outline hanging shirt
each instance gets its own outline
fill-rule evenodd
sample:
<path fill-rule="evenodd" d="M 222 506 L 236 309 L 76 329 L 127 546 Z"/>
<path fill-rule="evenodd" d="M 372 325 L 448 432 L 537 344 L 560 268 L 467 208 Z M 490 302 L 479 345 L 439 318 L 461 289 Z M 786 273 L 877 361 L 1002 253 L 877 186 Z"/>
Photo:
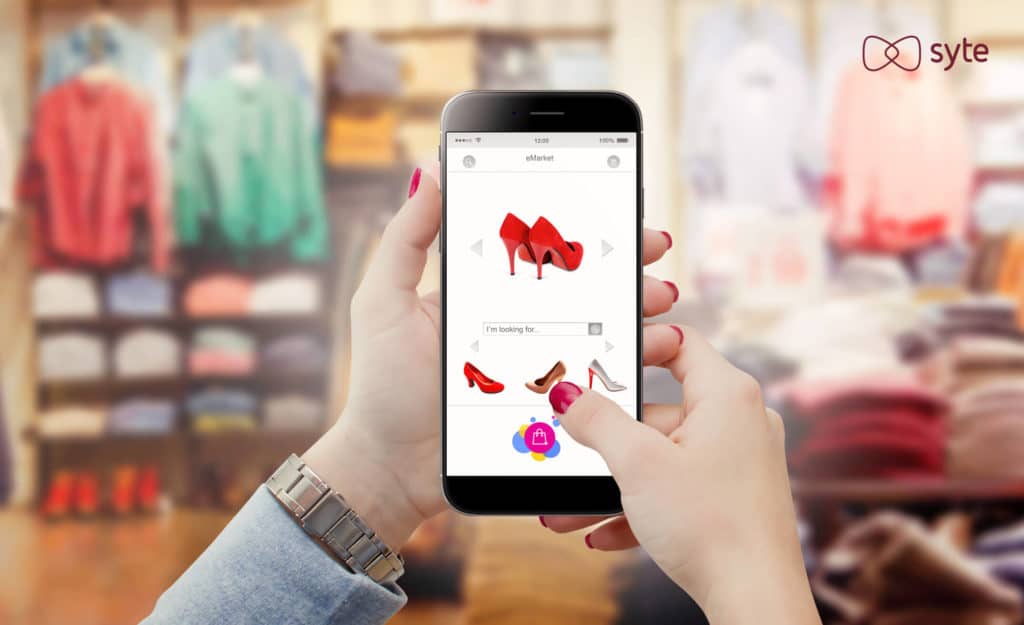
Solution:
<path fill-rule="evenodd" d="M 320 165 L 313 138 L 306 125 L 301 101 L 274 81 L 261 79 L 251 85 L 227 79 L 208 84 L 188 98 L 184 106 L 174 160 L 174 186 L 178 240 L 185 245 L 196 245 L 206 241 L 223 241 L 236 251 L 287 243 L 296 260 L 319 260 L 327 255 L 327 226 L 321 186 Z"/>
<path fill-rule="evenodd" d="M 19 189 L 22 199 L 36 205 L 31 217 L 38 264 L 51 264 L 54 259 L 105 266 L 124 261 L 130 257 L 135 235 L 133 222 L 137 213 L 144 209 L 149 225 L 151 261 L 155 269 L 162 272 L 168 265 L 171 234 L 167 224 L 160 160 L 153 144 L 154 135 L 150 110 L 129 86 L 116 82 L 90 83 L 74 77 L 49 90 L 37 103 L 31 140 L 25 158 Z"/>
<path fill-rule="evenodd" d="M 304 67 L 299 52 L 284 37 L 268 26 L 256 26 L 244 32 L 237 26 L 228 22 L 222 22 L 207 29 L 194 40 L 189 51 L 183 89 L 186 100 L 210 83 L 225 78 L 247 53 L 267 78 L 284 86 L 293 94 L 301 99 L 307 128 L 317 128 L 319 124 L 318 94 Z"/>
<path fill-rule="evenodd" d="M 39 94 L 43 95 L 60 83 L 77 75 L 93 64 L 90 49 L 94 37 L 99 36 L 102 46 L 102 63 L 113 68 L 122 77 L 143 93 L 154 103 L 157 113 L 158 127 L 165 135 L 170 133 L 173 123 L 173 113 L 174 107 L 168 70 L 161 56 L 159 47 L 148 36 L 116 21 L 111 24 L 98 27 L 87 24 L 82 24 L 63 36 L 52 41 L 47 45 L 39 85 Z"/>
<path fill-rule="evenodd" d="M 878 72 L 868 72 L 858 62 L 847 69 L 837 97 L 831 151 L 835 178 L 830 200 L 831 237 L 840 247 L 901 252 L 916 249 L 938 240 L 963 237 L 966 228 L 968 200 L 973 174 L 965 122 L 958 100 L 951 91 L 941 70 L 926 64 L 912 73 L 891 64 Z"/>
<path fill-rule="evenodd" d="M 700 151 L 695 140 L 705 127 L 708 115 L 713 114 L 715 110 L 708 97 L 711 86 L 738 50 L 755 39 L 763 42 L 794 67 L 803 68 L 805 61 L 803 42 L 796 25 L 775 9 L 767 5 L 745 9 L 732 4 L 724 4 L 708 10 L 692 27 L 687 48 L 683 70 L 683 104 L 680 146 L 688 175 L 700 191 L 709 183 L 708 156 Z"/>
<path fill-rule="evenodd" d="M 772 209 L 803 207 L 806 202 L 798 174 L 801 156 L 801 131 L 805 118 L 808 93 L 804 73 L 766 43 L 756 42 L 743 46 L 724 67 L 711 85 L 704 104 L 708 109 L 703 126 L 695 131 L 693 138 L 695 149 L 709 158 L 713 182 L 712 194 L 730 203 L 748 203 Z"/>

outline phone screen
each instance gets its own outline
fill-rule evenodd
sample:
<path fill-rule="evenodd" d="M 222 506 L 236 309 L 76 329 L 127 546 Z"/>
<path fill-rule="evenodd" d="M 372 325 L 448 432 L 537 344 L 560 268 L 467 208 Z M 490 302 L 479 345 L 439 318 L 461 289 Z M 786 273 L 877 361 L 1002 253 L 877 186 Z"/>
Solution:
<path fill-rule="evenodd" d="M 638 241 L 636 133 L 451 133 L 446 133 L 446 213 L 445 217 L 446 357 L 446 467 L 448 476 L 609 476 L 609 470 L 599 454 L 575 442 L 561 426 L 548 401 L 548 390 L 560 379 L 603 393 L 636 419 L 638 398 Z"/>

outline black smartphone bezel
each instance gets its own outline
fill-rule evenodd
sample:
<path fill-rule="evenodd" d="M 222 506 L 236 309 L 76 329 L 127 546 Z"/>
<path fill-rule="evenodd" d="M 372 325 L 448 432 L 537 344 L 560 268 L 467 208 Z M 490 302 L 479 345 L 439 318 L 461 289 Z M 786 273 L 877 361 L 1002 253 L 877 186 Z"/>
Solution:
<path fill-rule="evenodd" d="M 636 134 L 636 317 L 636 378 L 638 418 L 642 418 L 642 245 L 643 223 L 642 150 L 642 122 L 639 107 L 625 94 L 609 91 L 585 92 L 525 91 L 468 91 L 455 96 L 445 106 L 442 115 L 439 151 L 442 198 L 442 222 L 440 238 L 441 266 L 441 348 L 442 482 L 445 496 L 452 507 L 466 514 L 614 514 L 622 510 L 619 490 L 613 478 L 597 476 L 562 476 L 540 477 L 506 476 L 447 476 L 447 460 L 446 409 L 447 405 L 446 297 L 447 293 L 445 241 L 446 214 L 446 135 L 450 132 L 630 132 Z"/>

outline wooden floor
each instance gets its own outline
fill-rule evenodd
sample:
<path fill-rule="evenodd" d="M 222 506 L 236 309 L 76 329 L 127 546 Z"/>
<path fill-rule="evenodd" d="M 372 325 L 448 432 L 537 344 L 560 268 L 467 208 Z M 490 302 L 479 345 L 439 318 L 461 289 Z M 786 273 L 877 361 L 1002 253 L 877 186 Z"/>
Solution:
<path fill-rule="evenodd" d="M 26 510 L 0 509 L 0 624 L 9 625 L 115 625 L 136 623 L 151 610 L 158 595 L 172 583 L 220 531 L 229 518 L 225 513 L 179 510 L 157 517 L 122 520 L 68 521 L 45 523 Z M 558 536 L 541 528 L 535 519 L 471 519 L 459 516 L 459 523 L 469 526 L 470 544 L 465 559 L 460 601 L 413 601 L 391 622 L 400 625 L 475 625 L 612 624 L 617 610 L 609 584 L 609 569 L 624 557 L 587 551 L 580 536 Z"/>

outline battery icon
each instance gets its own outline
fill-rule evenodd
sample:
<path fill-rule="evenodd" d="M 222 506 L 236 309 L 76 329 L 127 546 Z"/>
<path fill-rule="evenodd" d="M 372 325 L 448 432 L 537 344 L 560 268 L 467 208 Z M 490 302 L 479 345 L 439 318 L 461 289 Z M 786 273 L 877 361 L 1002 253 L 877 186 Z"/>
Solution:
<path fill-rule="evenodd" d="M 626 137 L 617 137 L 616 140 L 617 143 L 628 143 L 628 138 Z"/>

